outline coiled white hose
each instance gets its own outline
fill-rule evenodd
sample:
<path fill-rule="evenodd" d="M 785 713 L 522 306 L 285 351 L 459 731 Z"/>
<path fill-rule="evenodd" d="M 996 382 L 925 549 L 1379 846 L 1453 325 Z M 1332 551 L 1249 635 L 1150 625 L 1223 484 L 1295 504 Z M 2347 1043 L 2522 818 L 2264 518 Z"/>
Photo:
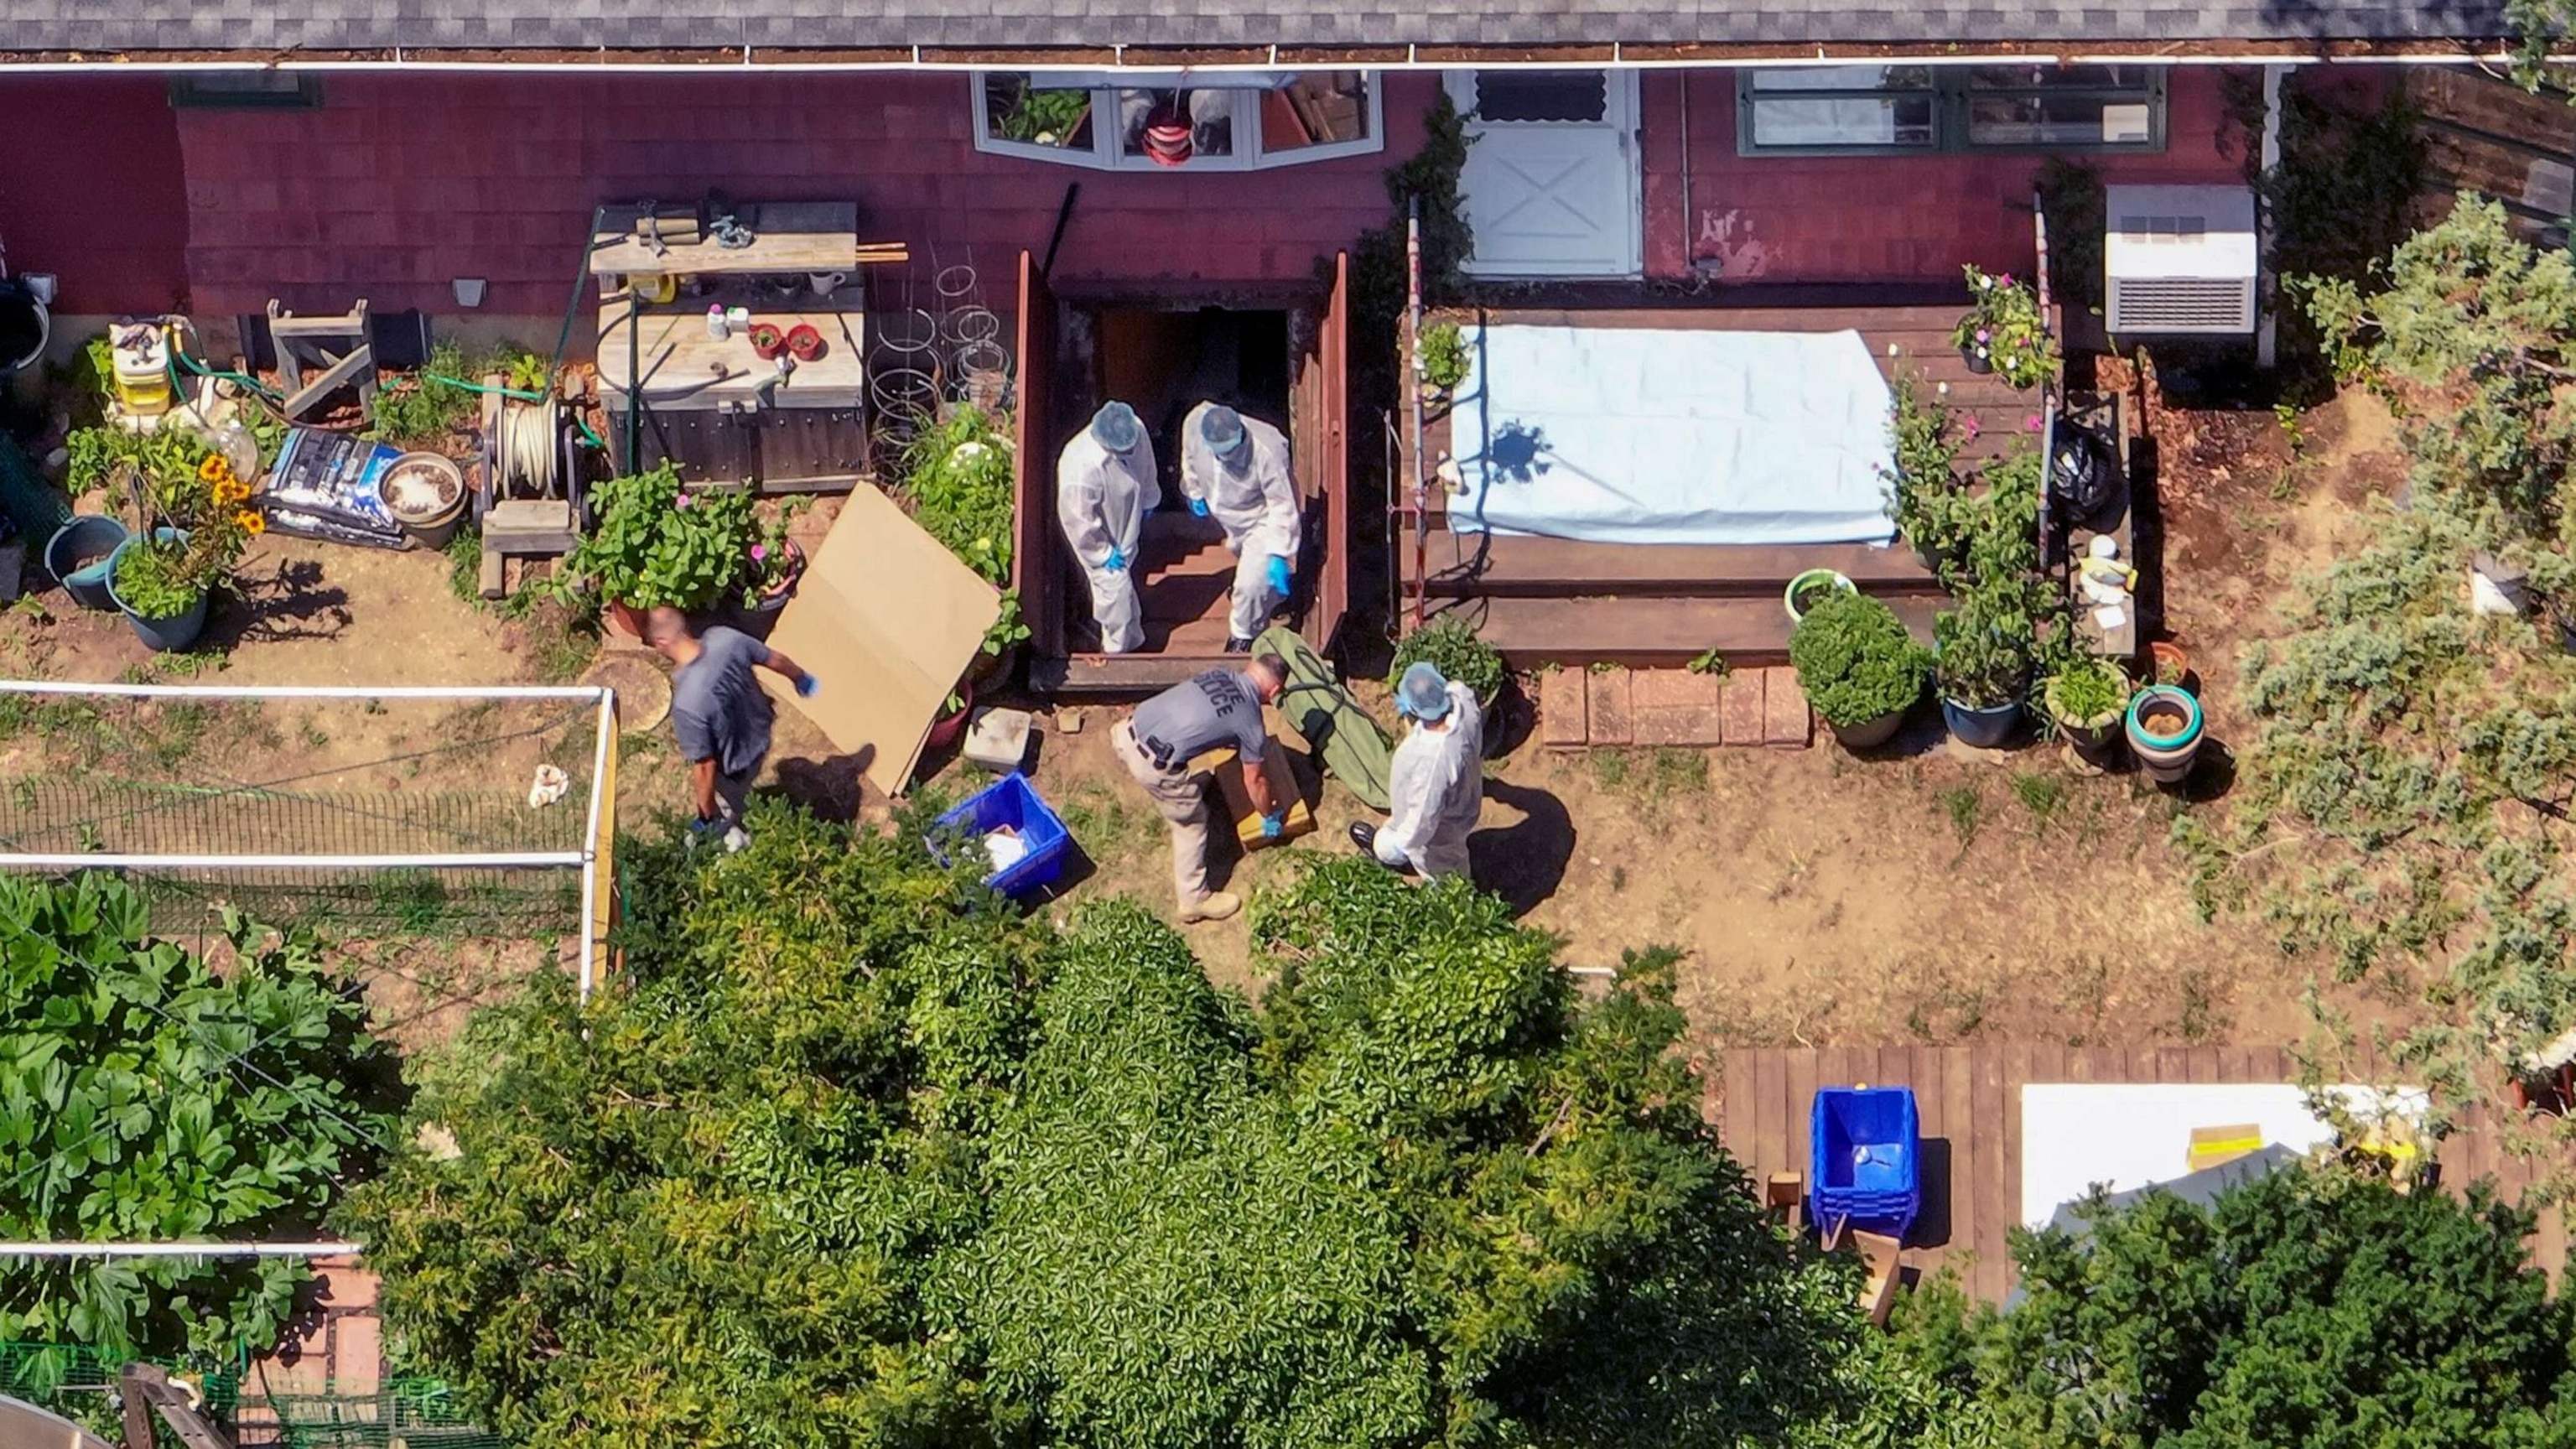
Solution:
<path fill-rule="evenodd" d="M 544 401 L 529 404 L 505 403 L 501 409 L 499 458 L 502 474 L 501 487 L 495 490 L 494 498 L 523 497 L 552 498 L 557 497 L 561 431 L 561 403 L 551 392 Z"/>

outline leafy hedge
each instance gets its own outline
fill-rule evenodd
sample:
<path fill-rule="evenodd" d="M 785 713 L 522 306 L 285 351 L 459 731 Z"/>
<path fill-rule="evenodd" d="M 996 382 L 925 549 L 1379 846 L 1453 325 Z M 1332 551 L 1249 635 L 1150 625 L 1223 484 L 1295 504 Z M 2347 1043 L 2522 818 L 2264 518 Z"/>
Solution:
<path fill-rule="evenodd" d="M 881 838 L 770 811 L 739 856 L 631 845 L 630 986 L 580 1005 L 556 982 L 481 1015 L 430 1077 L 419 1124 L 452 1153 L 410 1152 L 346 1216 L 386 1275 L 383 1303 L 410 1362 L 443 1375 L 513 1438 L 562 1446 L 1013 1444 L 1298 1446 L 1886 1442 L 1962 1416 L 1940 1388 L 1883 1359 L 1852 1309 L 1849 1269 L 1802 1259 L 1759 1214 L 1697 1116 L 1667 956 L 1636 957 L 1599 1002 L 1573 993 L 1551 942 L 1460 882 L 1417 891 L 1361 859 L 1325 861 L 1258 908 L 1256 968 L 1277 978 L 1261 1013 L 1209 984 L 1180 937 L 1129 903 L 1090 906 L 1062 930 L 1024 921 L 964 875 L 936 868 L 908 828 Z"/>
<path fill-rule="evenodd" d="M 1791 636 L 1790 656 L 1808 700 L 1829 723 L 1849 729 L 1908 708 L 1921 698 L 1932 661 L 1931 652 L 1913 639 L 1902 622 L 1883 601 L 1865 595 L 1836 592 L 1810 608 Z"/>
<path fill-rule="evenodd" d="M 223 923 L 234 957 L 220 977 L 199 957 L 149 935 L 147 908 L 127 885 L 90 873 L 61 884 L 0 875 L 0 1175 L 0 1236 L 20 1240 L 150 1240 L 308 1236 L 349 1177 L 368 1167 L 391 1124 L 372 1110 L 363 1088 L 381 1064 L 354 993 L 322 968 L 308 938 L 274 936 L 228 914 Z M 264 1345 L 278 1334 L 309 1271 L 294 1260 L 0 1260 L 0 1338 L 75 1342 L 122 1354 L 228 1353 L 238 1339 Z"/>

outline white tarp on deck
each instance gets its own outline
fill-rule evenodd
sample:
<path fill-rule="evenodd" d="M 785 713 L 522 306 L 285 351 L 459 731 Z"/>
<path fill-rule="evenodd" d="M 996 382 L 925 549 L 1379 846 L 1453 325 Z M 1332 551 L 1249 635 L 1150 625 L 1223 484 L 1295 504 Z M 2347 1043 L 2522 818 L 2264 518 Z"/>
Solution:
<path fill-rule="evenodd" d="M 1885 510 L 1892 455 L 1887 434 L 1893 395 L 1859 334 L 1496 325 L 1461 329 L 1471 364 L 1450 423 L 1466 497 L 1451 500 L 1452 529 L 1639 544 L 1769 544 L 1884 543 L 1895 533 Z"/>

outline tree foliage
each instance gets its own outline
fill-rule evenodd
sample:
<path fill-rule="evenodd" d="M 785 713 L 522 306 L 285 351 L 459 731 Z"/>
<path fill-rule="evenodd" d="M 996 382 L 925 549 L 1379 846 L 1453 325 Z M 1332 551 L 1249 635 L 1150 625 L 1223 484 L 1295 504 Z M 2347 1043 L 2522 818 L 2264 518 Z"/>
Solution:
<path fill-rule="evenodd" d="M 2384 1180 L 2321 1166 L 2253 1177 L 2203 1206 L 2157 1191 L 2118 1208 L 2096 1199 L 2081 1234 L 2054 1228 L 2013 1238 L 2021 1295 L 2010 1311 L 1969 1310 L 1953 1285 L 1909 1303 L 1898 1350 L 1927 1374 L 1985 1402 L 2009 1443 L 2032 1446 L 2169 1446 L 2173 1449 L 2374 1449 L 2385 1444 L 2524 1447 L 2567 1443 L 2576 1432 L 2576 1380 L 2568 1358 L 2576 1319 L 2523 1257 L 2530 1219 L 2476 1192 L 2465 1202 L 2441 1192 L 2399 1193 Z"/>
<path fill-rule="evenodd" d="M 2576 990 L 2563 966 L 2576 942 L 2576 896 L 2555 830 L 2576 776 L 2576 669 L 2548 615 L 2576 620 L 2575 526 L 2560 492 L 2571 441 L 2570 380 L 2576 377 L 2576 267 L 2564 253 L 2538 253 L 2514 239 L 2501 208 L 2464 196 L 2448 218 L 2397 247 L 2376 294 L 2339 280 L 2313 287 L 2313 314 L 2346 374 L 2382 392 L 2398 411 L 2413 464 L 2404 507 L 2377 506 L 2368 543 L 2306 582 L 2286 637 L 2250 647 L 2244 660 L 2244 701 L 2256 720 L 2235 819 L 2225 828 L 2186 818 L 2178 837 L 2197 854 L 2204 907 L 2256 903 L 2276 926 L 2284 950 L 2322 954 L 2348 982 L 2400 965 L 2423 967 L 2440 1024 L 2393 1045 L 2401 1058 L 2459 1096 L 2483 1061 L 2518 1071 L 2531 1053 L 2576 1026 Z M 2471 610 L 2467 571 L 2481 555 L 2524 570 L 2547 608 L 2540 617 L 2480 617 Z"/>
<path fill-rule="evenodd" d="M 307 937 L 279 937 L 227 916 L 232 960 L 220 976 L 202 958 L 149 934 L 147 908 L 128 886 L 88 873 L 61 884 L 0 875 L 0 1207 L 0 1236 L 20 1240 L 158 1241 L 308 1236 L 347 1179 L 370 1164 L 390 1124 L 370 1109 L 364 1084 L 379 1064 L 355 994 L 325 970 Z M 220 1352 L 273 1340 L 309 1272 L 293 1260 L 10 1260 L 0 1261 L 0 1337 L 81 1343 L 118 1353 Z"/>
<path fill-rule="evenodd" d="M 1088 906 L 1063 930 L 1029 922 L 913 845 L 775 813 L 739 856 L 630 848 L 641 915 L 625 941 L 635 983 L 579 1005 L 555 983 L 480 1016 L 421 1098 L 426 1141 L 355 1203 L 405 1360 L 455 1382 L 513 1437 L 560 1444 L 1276 1446 L 1910 1443 L 1975 1422 L 1940 1385 L 1881 1354 L 1853 1309 L 1850 1269 L 1801 1255 L 1760 1214 L 1699 1118 L 1666 956 L 1637 956 L 1598 1002 L 1576 995 L 1548 939 L 1461 883 L 1414 890 L 1364 860 L 1325 861 L 1257 908 L 1257 964 L 1277 979 L 1261 1012 L 1210 985 L 1179 936 L 1126 902 Z"/>

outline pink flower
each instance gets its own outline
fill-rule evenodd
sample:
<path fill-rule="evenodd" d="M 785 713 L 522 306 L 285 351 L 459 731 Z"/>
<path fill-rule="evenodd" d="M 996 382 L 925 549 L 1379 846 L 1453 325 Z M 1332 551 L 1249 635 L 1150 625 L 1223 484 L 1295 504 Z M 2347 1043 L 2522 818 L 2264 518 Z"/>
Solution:
<path fill-rule="evenodd" d="M 691 506 L 692 496 L 685 493 L 681 493 L 676 496 L 675 507 L 684 510 Z"/>
<path fill-rule="evenodd" d="M 1996 283 L 2001 286 L 2009 287 L 2015 284 L 2012 275 L 2005 273 L 2000 275 Z"/>
<path fill-rule="evenodd" d="M 1963 430 L 1967 440 L 1974 441 L 1981 433 L 1981 420 L 1974 414 L 1967 414 L 1963 422 Z"/>
<path fill-rule="evenodd" d="M 2035 414 L 2026 418 L 2025 425 L 2027 431 L 2038 432 L 2042 430 L 2042 419 L 2039 415 Z"/>
<path fill-rule="evenodd" d="M 755 562 L 760 562 L 766 559 L 768 552 L 765 544 L 756 543 L 750 547 L 750 558 Z"/>
<path fill-rule="evenodd" d="M 1975 340 L 1982 344 L 1991 340 L 1990 329 L 1980 328 L 1975 335 Z"/>

